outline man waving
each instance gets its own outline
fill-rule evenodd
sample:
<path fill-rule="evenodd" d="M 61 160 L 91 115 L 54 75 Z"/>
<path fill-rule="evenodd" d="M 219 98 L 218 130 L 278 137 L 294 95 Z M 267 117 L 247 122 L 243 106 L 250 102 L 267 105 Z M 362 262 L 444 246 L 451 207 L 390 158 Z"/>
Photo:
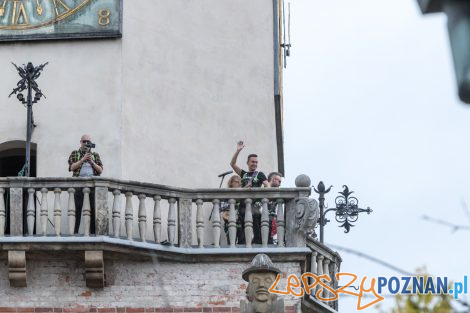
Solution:
<path fill-rule="evenodd" d="M 269 187 L 268 180 L 263 172 L 257 171 L 258 163 L 258 156 L 255 154 L 248 154 L 247 161 L 248 171 L 243 170 L 236 164 L 238 156 L 240 152 L 245 146 L 243 141 L 239 141 L 237 144 L 237 148 L 231 160 L 230 164 L 233 169 L 242 179 L 241 186 L 246 188 L 255 187 L 261 187 L 262 185 L 265 187 Z"/>

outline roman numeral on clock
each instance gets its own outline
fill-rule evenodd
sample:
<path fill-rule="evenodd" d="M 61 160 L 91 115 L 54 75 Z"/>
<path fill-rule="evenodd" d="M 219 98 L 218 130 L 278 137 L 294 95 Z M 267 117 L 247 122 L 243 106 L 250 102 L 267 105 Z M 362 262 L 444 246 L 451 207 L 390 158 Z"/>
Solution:
<path fill-rule="evenodd" d="M 29 21 L 23 1 L 13 1 L 13 8 L 11 20 L 11 24 L 14 25 L 28 25 Z"/>
<path fill-rule="evenodd" d="M 58 16 L 64 13 L 66 13 L 71 10 L 70 9 L 62 0 L 52 0 L 55 8 L 56 16 Z"/>
<path fill-rule="evenodd" d="M 4 17 L 3 16 L 5 12 L 5 8 L 6 2 L 8 0 L 3 0 L 3 3 L 0 8 L 0 17 Z"/>

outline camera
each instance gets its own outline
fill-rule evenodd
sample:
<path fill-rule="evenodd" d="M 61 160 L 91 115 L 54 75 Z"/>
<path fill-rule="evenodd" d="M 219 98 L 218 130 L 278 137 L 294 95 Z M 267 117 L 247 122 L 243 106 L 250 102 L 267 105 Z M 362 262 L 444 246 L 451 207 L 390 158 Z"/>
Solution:
<path fill-rule="evenodd" d="M 86 141 L 84 142 L 85 144 L 86 149 L 87 147 L 88 152 L 91 152 L 91 149 L 96 147 L 96 144 L 95 144 L 90 141 Z"/>

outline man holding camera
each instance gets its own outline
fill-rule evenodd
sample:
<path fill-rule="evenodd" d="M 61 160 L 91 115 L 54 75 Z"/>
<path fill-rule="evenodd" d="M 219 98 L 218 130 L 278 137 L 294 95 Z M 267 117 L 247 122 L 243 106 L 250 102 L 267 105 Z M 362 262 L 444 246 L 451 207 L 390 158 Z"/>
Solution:
<path fill-rule="evenodd" d="M 103 170 L 103 165 L 98 153 L 90 151 L 93 147 L 94 149 L 96 144 L 92 143 L 90 135 L 82 135 L 80 142 L 80 147 L 78 150 L 72 151 L 68 161 L 69 167 L 69 171 L 73 171 L 73 177 L 84 177 L 99 176 Z M 78 233 L 80 225 L 83 202 L 83 190 L 76 190 L 75 194 L 76 216 L 74 233 Z M 95 215 L 94 194 L 92 189 L 90 193 L 91 218 L 90 227 L 90 233 L 95 234 Z"/>
<path fill-rule="evenodd" d="M 80 142 L 80 148 L 72 152 L 70 156 L 68 161 L 69 165 L 69 171 L 73 171 L 73 177 L 81 177 L 98 176 L 102 173 L 103 169 L 103 165 L 100 158 L 99 154 L 95 152 L 91 152 L 91 149 L 95 147 L 95 144 L 92 143 L 90 135 L 82 135 Z"/>

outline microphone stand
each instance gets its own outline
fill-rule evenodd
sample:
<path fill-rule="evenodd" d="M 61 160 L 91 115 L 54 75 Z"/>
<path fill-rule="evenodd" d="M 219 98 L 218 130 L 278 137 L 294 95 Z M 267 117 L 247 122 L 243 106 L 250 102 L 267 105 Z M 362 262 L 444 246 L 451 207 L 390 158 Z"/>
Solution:
<path fill-rule="evenodd" d="M 219 187 L 220 188 L 221 188 L 224 180 L 225 176 L 230 174 L 234 172 L 233 171 L 229 171 L 231 172 L 224 173 L 218 176 L 222 177 L 221 178 L 221 181 Z M 214 209 L 213 207 L 211 213 L 209 217 L 209 221 L 211 221 Z"/>
<path fill-rule="evenodd" d="M 231 174 L 229 173 L 224 173 L 221 177 L 221 181 L 219 187 L 220 189 L 222 186 L 223 182 L 226 175 Z"/>

